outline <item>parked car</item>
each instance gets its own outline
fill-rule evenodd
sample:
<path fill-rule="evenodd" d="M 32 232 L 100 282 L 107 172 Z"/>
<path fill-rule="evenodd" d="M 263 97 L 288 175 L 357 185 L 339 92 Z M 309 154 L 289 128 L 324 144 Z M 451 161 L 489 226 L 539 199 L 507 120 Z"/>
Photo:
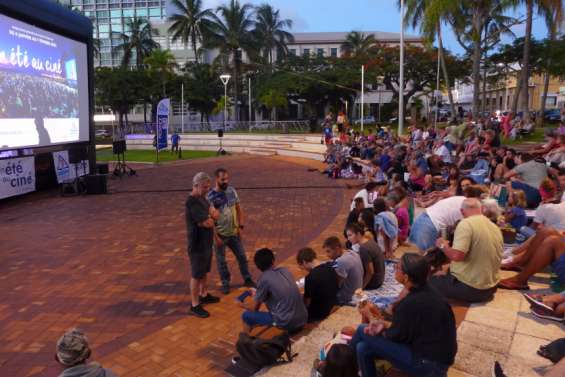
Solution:
<path fill-rule="evenodd" d="M 544 111 L 544 120 L 550 122 L 559 122 L 561 119 L 560 110 L 558 109 L 549 109 Z"/>
<path fill-rule="evenodd" d="M 365 116 L 363 120 L 364 120 L 364 124 L 375 123 L 376 121 L 374 116 Z M 360 119 L 356 119 L 355 121 L 354 119 L 354 124 L 357 125 L 361 124 L 361 120 Z"/>
<path fill-rule="evenodd" d="M 103 129 L 99 129 L 95 131 L 95 137 L 110 137 L 110 133 L 107 130 Z"/>

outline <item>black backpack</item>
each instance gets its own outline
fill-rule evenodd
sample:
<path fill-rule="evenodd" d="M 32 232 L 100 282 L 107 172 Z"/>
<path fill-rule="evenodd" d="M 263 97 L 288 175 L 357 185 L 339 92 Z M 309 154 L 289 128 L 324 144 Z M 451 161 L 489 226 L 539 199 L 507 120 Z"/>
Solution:
<path fill-rule="evenodd" d="M 245 333 L 240 333 L 236 346 L 237 351 L 241 357 L 245 364 L 251 365 L 255 367 L 259 370 L 264 367 L 276 364 L 282 362 L 291 362 L 293 357 L 291 350 L 291 343 L 288 333 L 277 335 L 269 339 L 263 339 L 249 335 Z M 286 355 L 286 360 L 282 357 Z"/>

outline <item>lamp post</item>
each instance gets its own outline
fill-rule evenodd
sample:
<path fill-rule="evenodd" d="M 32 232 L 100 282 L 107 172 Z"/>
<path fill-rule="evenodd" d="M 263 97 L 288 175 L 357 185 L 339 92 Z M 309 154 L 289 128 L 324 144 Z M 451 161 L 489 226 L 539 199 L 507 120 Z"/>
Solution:
<path fill-rule="evenodd" d="M 500 68 L 504 68 L 504 72 L 505 88 L 505 92 L 504 107 L 504 111 L 508 110 L 508 88 L 507 75 L 507 71 L 506 67 L 504 63 L 499 63 L 496 65 Z"/>
<path fill-rule="evenodd" d="M 219 76 L 225 88 L 224 105 L 224 114 L 223 131 L 225 132 L 227 117 L 227 86 L 229 81 L 231 77 L 231 75 L 227 74 L 223 74 Z"/>
<path fill-rule="evenodd" d="M 365 73 L 364 65 L 362 65 L 361 68 L 361 124 L 361 132 L 363 135 L 364 127 L 364 71 Z"/>
<path fill-rule="evenodd" d="M 400 21 L 401 25 L 400 34 L 400 61 L 399 84 L 399 106 L 398 117 L 399 121 L 398 134 L 399 135 L 403 134 L 404 122 L 404 17 L 405 15 L 404 0 L 401 0 L 400 15 L 401 13 Z"/>
<path fill-rule="evenodd" d="M 384 76 L 377 76 L 377 81 L 378 95 L 379 93 L 378 100 L 378 121 L 380 124 L 381 120 L 381 96 L 382 90 L 381 85 L 383 84 L 384 80 Z"/>

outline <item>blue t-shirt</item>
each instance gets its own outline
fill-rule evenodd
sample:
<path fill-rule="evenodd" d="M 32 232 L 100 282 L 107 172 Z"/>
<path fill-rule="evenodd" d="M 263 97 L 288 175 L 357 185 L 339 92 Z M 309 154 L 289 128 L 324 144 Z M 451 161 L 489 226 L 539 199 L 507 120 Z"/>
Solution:
<path fill-rule="evenodd" d="M 519 207 L 512 207 L 511 210 L 512 215 L 513 213 L 513 218 L 510 222 L 510 224 L 514 229 L 519 230 L 522 226 L 526 226 L 527 224 L 527 218 L 526 213 L 524 209 Z"/>
<path fill-rule="evenodd" d="M 323 130 L 325 137 L 332 137 L 332 128 L 328 126 L 325 126 Z"/>
<path fill-rule="evenodd" d="M 178 134 L 173 134 L 171 138 L 171 141 L 173 145 L 179 144 L 178 143 L 180 138 Z"/>

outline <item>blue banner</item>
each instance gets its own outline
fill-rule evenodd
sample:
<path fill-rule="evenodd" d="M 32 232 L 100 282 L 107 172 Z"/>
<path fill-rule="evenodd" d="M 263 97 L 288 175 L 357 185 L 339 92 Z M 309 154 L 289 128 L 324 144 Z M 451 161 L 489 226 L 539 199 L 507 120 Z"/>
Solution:
<path fill-rule="evenodd" d="M 170 107 L 170 99 L 164 99 L 159 102 L 157 109 L 157 123 L 156 127 L 157 145 L 158 150 L 167 148 L 168 142 L 169 111 Z"/>

